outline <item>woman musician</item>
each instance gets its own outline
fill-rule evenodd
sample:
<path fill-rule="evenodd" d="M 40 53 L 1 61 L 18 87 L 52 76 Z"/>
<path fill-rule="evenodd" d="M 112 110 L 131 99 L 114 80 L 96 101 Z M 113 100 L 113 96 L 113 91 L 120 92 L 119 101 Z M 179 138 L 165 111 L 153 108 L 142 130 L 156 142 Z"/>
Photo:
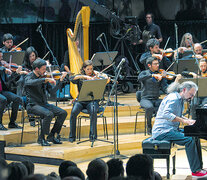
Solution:
<path fill-rule="evenodd" d="M 87 109 L 90 115 L 90 132 L 89 136 L 90 140 L 93 140 L 93 138 L 97 139 L 97 127 L 96 129 L 97 123 L 97 114 L 99 106 L 98 101 L 93 101 L 95 102 L 89 101 L 82 101 L 84 102 L 75 101 L 71 112 L 70 123 L 70 131 L 69 140 L 71 143 L 75 141 L 76 139 L 76 119 L 78 115 L 81 111 L 83 109 Z M 82 86 L 82 80 L 90 80 L 107 78 L 108 80 L 108 76 L 105 74 L 101 74 L 101 76 L 99 76 L 98 72 L 93 70 L 92 60 L 88 60 L 83 62 L 83 65 L 81 70 L 81 74 L 77 75 L 71 77 L 71 82 L 78 85 L 78 89 L 79 93 Z M 94 105 L 94 110 L 93 107 L 93 103 Z M 95 129 L 95 133 L 94 131 Z"/>

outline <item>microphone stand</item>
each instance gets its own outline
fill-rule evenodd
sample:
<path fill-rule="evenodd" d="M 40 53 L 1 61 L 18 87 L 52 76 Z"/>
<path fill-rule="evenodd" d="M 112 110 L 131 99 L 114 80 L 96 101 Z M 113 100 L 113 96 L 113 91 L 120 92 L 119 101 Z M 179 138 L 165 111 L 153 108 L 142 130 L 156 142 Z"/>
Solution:
<path fill-rule="evenodd" d="M 46 40 L 42 32 L 41 28 L 39 28 L 38 31 L 40 34 L 45 43 L 46 46 L 50 52 L 53 58 L 52 64 L 55 65 L 57 65 L 60 69 L 60 67 L 56 58 L 53 53 Z"/>
<path fill-rule="evenodd" d="M 119 68 L 115 70 L 115 76 L 113 84 L 109 95 L 108 100 L 104 108 L 105 109 L 108 103 L 113 92 L 114 92 L 114 158 L 117 158 L 117 155 L 120 159 L 120 157 L 125 158 L 127 158 L 127 156 L 121 155 L 119 151 L 118 140 L 118 134 L 119 136 L 118 127 L 118 111 L 117 94 L 117 82 L 122 68 L 122 64 L 120 67 L 118 66 Z"/>

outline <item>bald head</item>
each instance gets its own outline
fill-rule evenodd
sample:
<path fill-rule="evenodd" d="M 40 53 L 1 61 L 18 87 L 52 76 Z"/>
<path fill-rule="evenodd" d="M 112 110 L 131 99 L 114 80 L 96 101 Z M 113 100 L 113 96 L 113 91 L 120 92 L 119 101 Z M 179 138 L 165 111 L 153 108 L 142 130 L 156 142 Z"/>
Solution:
<path fill-rule="evenodd" d="M 202 51 L 203 49 L 201 45 L 202 44 L 196 43 L 194 45 L 194 50 L 195 54 L 199 54 L 202 55 Z"/>

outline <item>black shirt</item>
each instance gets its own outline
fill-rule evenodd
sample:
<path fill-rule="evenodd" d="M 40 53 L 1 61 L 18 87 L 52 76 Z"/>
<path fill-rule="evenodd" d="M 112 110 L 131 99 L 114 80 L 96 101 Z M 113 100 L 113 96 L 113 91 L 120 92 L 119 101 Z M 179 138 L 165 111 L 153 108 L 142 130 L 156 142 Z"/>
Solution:
<path fill-rule="evenodd" d="M 45 78 L 37 77 L 34 72 L 32 72 L 28 74 L 25 79 L 25 88 L 27 100 L 27 103 L 31 105 L 40 104 L 38 105 L 46 104 L 47 102 L 47 98 L 46 91 L 47 91 L 52 94 L 52 93 L 56 92 L 59 87 L 60 87 L 61 83 L 58 79 L 56 86 L 52 86 L 49 82 L 45 83 Z"/>
<path fill-rule="evenodd" d="M 143 71 L 139 74 L 138 79 L 143 85 L 143 90 L 141 96 L 142 99 L 146 99 L 155 100 L 159 98 L 160 94 L 160 88 L 165 94 L 168 86 L 167 81 L 164 77 L 161 81 L 156 80 L 152 75 L 153 73 L 155 73 L 148 69 L 148 70 Z"/>
<path fill-rule="evenodd" d="M 155 38 L 159 39 L 163 37 L 162 36 L 161 31 L 159 26 L 153 23 L 149 25 L 147 25 L 143 28 L 145 29 L 143 30 L 150 31 L 151 38 Z"/>

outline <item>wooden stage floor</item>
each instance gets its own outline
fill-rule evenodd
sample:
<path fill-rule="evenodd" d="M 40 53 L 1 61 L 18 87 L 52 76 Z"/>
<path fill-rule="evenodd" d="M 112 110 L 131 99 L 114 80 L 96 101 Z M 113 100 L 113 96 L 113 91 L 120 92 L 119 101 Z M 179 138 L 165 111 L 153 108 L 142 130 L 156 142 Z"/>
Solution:
<path fill-rule="evenodd" d="M 25 128 L 23 140 L 23 147 L 19 146 L 21 137 L 21 130 L 16 130 L 14 129 L 6 131 L 1 131 L 0 136 L 0 140 L 6 141 L 7 146 L 5 149 L 6 156 L 9 161 L 20 161 L 24 159 L 29 159 L 36 163 L 36 167 L 35 172 L 38 173 L 48 174 L 52 171 L 58 172 L 58 165 L 64 160 L 70 160 L 75 161 L 82 170 L 83 170 L 84 174 L 88 164 L 92 159 L 99 157 L 104 157 L 113 154 L 114 147 L 112 143 L 96 141 L 95 140 L 94 147 L 91 147 L 91 142 L 87 142 L 79 144 L 75 142 L 73 143 L 68 142 L 69 128 L 69 121 L 71 109 L 72 107 L 69 102 L 61 103 L 57 105 L 64 109 L 69 113 L 65 122 L 66 127 L 62 127 L 61 136 L 63 139 L 63 145 L 53 145 L 49 147 L 43 147 L 36 143 L 37 137 L 37 127 L 31 127 L 27 121 Z M 144 136 L 144 115 L 140 114 L 138 118 L 137 129 L 137 134 L 134 134 L 135 118 L 136 113 L 139 109 L 139 103 L 137 102 L 135 92 L 130 94 L 119 94 L 118 101 L 120 104 L 118 108 L 119 120 L 119 147 L 120 153 L 129 157 L 137 153 L 142 153 L 142 141 L 149 136 Z M 171 176 L 171 179 L 191 179 L 189 166 L 184 150 L 177 151 L 176 166 L 176 175 Z M 104 114 L 107 118 L 109 141 L 114 142 L 113 132 L 114 128 L 113 119 L 113 107 L 107 107 L 107 108 Z M 165 160 L 155 160 L 154 164 L 155 170 L 159 172 L 164 178 L 166 175 L 166 164 Z M 81 136 L 81 140 L 87 139 L 89 131 L 89 121 L 82 120 Z M 98 139 L 107 140 L 103 136 L 102 120 L 98 118 L 97 130 L 98 128 Z M 206 151 L 203 151 L 204 168 L 207 168 L 206 159 L 207 155 Z M 6 125 L 9 120 L 7 113 L 5 113 L 3 121 Z M 21 111 L 18 116 L 18 121 L 21 126 Z M 206 141 L 202 141 L 202 145 L 206 145 Z M 102 158 L 106 161 L 110 158 Z M 123 161 L 125 166 L 127 159 Z"/>

